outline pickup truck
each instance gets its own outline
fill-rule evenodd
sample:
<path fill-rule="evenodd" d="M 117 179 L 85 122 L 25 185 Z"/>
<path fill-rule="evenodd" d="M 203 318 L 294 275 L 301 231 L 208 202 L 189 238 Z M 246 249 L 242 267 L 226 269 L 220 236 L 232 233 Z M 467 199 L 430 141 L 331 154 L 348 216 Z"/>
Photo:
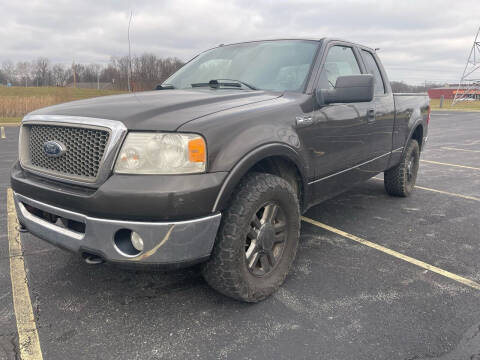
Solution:
<path fill-rule="evenodd" d="M 242 301 L 255 302 L 268 297 L 283 283 L 295 257 L 300 236 L 301 214 L 314 205 L 382 172 L 387 193 L 401 198 L 411 194 L 416 181 L 420 153 L 426 142 L 430 111 L 427 95 L 393 94 L 385 71 L 375 51 L 367 47 L 346 41 L 324 38 L 320 40 L 271 40 L 222 45 L 199 54 L 171 76 L 155 90 L 77 101 L 44 108 L 28 114 L 22 121 L 19 138 L 19 160 L 11 168 L 11 182 L 20 228 L 59 247 L 78 253 L 89 263 L 109 262 L 124 265 L 145 265 L 174 268 L 198 264 L 208 284 L 223 294 Z"/>

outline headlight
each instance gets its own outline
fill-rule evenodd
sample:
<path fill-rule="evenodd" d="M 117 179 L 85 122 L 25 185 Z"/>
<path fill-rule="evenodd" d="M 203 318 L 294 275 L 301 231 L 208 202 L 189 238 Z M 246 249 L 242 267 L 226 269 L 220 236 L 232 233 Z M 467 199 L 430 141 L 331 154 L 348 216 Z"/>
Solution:
<path fill-rule="evenodd" d="M 200 136 L 196 134 L 166 133 L 131 132 L 127 136 L 117 158 L 116 164 L 114 170 L 117 173 L 132 174 L 177 174 L 200 173 L 205 171 L 206 163 L 206 145 L 204 139 Z"/>

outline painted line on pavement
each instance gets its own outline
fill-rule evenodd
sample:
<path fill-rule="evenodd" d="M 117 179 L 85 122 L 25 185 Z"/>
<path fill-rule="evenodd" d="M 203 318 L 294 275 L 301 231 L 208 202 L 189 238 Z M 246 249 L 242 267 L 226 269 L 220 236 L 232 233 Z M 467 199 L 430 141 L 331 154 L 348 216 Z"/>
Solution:
<path fill-rule="evenodd" d="M 18 222 L 13 197 L 13 191 L 9 188 L 7 192 L 8 235 L 10 266 L 10 274 L 12 286 L 12 290 L 13 302 L 19 340 L 20 360 L 43 360 L 38 332 L 35 321 L 28 286 L 28 281 L 26 273 L 20 235 L 18 231 Z"/>
<path fill-rule="evenodd" d="M 434 164 L 447 166 L 458 167 L 463 168 L 476 170 L 480 170 L 480 168 L 473 167 L 469 166 L 460 165 L 448 163 L 439 162 L 435 161 L 425 160 L 420 160 L 420 162 L 424 162 Z"/>
<path fill-rule="evenodd" d="M 4 139 L 6 138 L 4 126 L 1 126 L 0 129 L 0 138 Z"/>
<path fill-rule="evenodd" d="M 450 196 L 458 197 L 461 198 L 476 201 L 480 201 L 480 198 L 479 198 L 472 196 L 465 195 L 454 193 L 449 192 L 441 190 L 415 185 L 415 189 L 416 188 L 423 190 L 434 192 Z M 375 177 L 371 178 L 379 181 L 384 181 L 383 179 Z"/>
<path fill-rule="evenodd" d="M 302 216 L 303 221 L 315 226 L 334 233 L 364 245 L 370 247 L 394 257 L 415 265 L 443 276 L 470 287 L 477 290 L 480 290 L 480 284 L 474 281 L 455 274 L 411 257 L 378 244 L 369 241 L 325 224 L 309 218 Z"/>
<path fill-rule="evenodd" d="M 451 196 L 457 197 L 470 200 L 479 201 L 480 201 L 480 198 L 479 198 L 472 196 L 465 195 L 453 193 L 441 190 L 434 189 L 420 186 L 415 186 L 415 188 L 438 193 Z"/>
<path fill-rule="evenodd" d="M 441 147 L 441 149 L 447 150 L 458 151 L 469 152 L 480 153 L 480 150 L 463 149 L 456 148 L 450 147 Z"/>

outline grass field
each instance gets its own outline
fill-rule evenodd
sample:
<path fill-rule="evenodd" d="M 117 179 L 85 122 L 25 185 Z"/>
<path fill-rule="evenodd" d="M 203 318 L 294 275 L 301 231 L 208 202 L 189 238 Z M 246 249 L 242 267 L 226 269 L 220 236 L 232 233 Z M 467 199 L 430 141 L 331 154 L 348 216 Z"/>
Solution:
<path fill-rule="evenodd" d="M 468 101 L 458 102 L 454 105 L 452 107 L 452 99 L 446 99 L 443 101 L 443 105 L 441 109 L 440 106 L 440 99 L 430 99 L 430 103 L 432 110 L 455 110 L 462 111 L 479 110 L 480 112 L 480 101 Z"/>
<path fill-rule="evenodd" d="M 0 125 L 5 124 L 12 124 L 19 123 L 21 121 L 22 117 L 0 117 Z"/>
<path fill-rule="evenodd" d="M 95 97 L 123 93 L 120 91 L 87 89 L 52 87 L 0 87 L 0 123 L 6 123 L 17 122 L 25 115 L 30 112 L 40 108 L 70 101 Z"/>

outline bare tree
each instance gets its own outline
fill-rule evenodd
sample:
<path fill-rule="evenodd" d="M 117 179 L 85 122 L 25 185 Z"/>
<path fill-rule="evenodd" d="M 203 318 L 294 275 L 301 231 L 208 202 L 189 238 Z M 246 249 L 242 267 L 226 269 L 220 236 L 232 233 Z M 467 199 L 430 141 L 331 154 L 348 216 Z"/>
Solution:
<path fill-rule="evenodd" d="M 41 57 L 36 60 L 35 65 L 36 80 L 38 80 L 39 84 L 43 86 L 46 86 L 50 85 L 51 74 L 50 69 L 50 62 L 48 58 Z"/>
<path fill-rule="evenodd" d="M 55 86 L 65 86 L 66 84 L 67 78 L 69 74 L 64 65 L 60 64 L 54 64 L 52 68 L 52 76 Z"/>
<path fill-rule="evenodd" d="M 73 82 L 73 77 L 75 77 L 75 80 L 77 83 L 83 81 L 82 76 L 83 78 L 84 69 L 84 65 L 80 64 L 77 64 L 73 63 L 71 67 L 72 75 L 72 79 L 70 79 L 68 80 Z"/>
<path fill-rule="evenodd" d="M 15 67 L 12 61 L 8 60 L 2 63 L 2 72 L 4 75 L 7 81 L 8 82 L 14 84 L 16 79 L 16 74 Z"/>
<path fill-rule="evenodd" d="M 19 83 L 19 85 L 23 86 L 24 84 L 25 88 L 31 80 L 30 76 L 31 74 L 31 63 L 26 61 L 22 62 L 17 62 L 16 67 L 16 71 L 17 79 Z"/>
<path fill-rule="evenodd" d="M 4 75 L 2 70 L 0 68 L 0 84 L 2 84 L 6 82 L 7 80 L 6 76 Z"/>

